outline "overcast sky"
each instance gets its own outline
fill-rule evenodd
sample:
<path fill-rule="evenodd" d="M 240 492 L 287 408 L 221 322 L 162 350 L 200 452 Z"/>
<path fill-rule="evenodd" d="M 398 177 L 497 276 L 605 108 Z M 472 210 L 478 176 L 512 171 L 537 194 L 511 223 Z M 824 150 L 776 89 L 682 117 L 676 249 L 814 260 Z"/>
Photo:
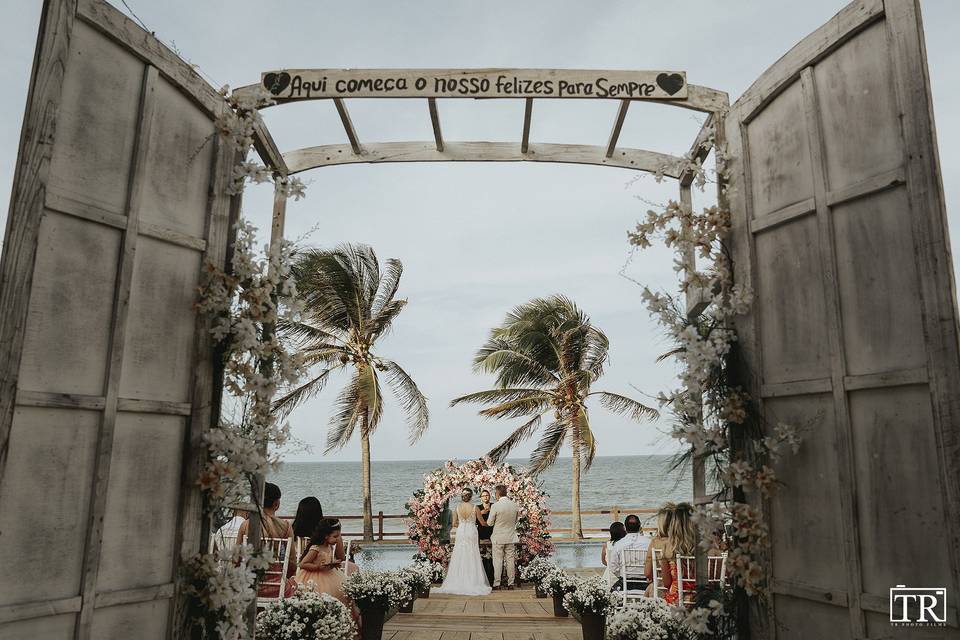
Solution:
<path fill-rule="evenodd" d="M 491 381 L 471 373 L 470 359 L 488 331 L 510 308 L 535 296 L 563 293 L 575 299 L 611 339 L 611 367 L 596 387 L 642 398 L 674 385 L 672 366 L 653 361 L 669 346 L 641 306 L 639 286 L 619 273 L 656 288 L 674 288 L 670 254 L 658 248 L 631 256 L 625 233 L 649 208 L 642 200 L 662 202 L 675 195 L 675 186 L 619 169 L 565 165 L 444 163 L 345 166 L 306 173 L 309 197 L 288 207 L 287 237 L 295 238 L 315 228 L 307 243 L 323 247 L 349 241 L 372 244 L 382 259 L 397 257 L 406 265 L 400 293 L 410 302 L 377 352 L 402 364 L 430 399 L 431 429 L 419 445 L 408 447 L 399 407 L 390 404 L 373 442 L 373 459 L 470 458 L 486 452 L 516 425 L 480 421 L 469 407 L 447 408 L 450 397 L 488 387 Z M 287 67 L 522 67 L 686 70 L 689 82 L 726 90 L 733 101 L 776 59 L 837 12 L 845 3 L 830 0 L 778 1 L 609 0 L 603 3 L 548 0 L 466 2 L 455 0 L 253 2 L 249 1 L 127 0 L 133 11 L 161 38 L 198 67 L 214 86 L 256 83 L 262 70 Z M 960 229 L 960 149 L 957 123 L 960 4 L 949 0 L 922 2 L 947 204 L 953 230 Z M 0 116 L 0 196 L 8 202 L 40 10 L 40 1 L 6 0 L 0 29 L 0 80 L 5 89 Z M 542 101 L 535 102 L 531 140 L 604 145 L 617 109 L 616 101 Z M 442 125 L 446 140 L 520 140 L 523 101 L 440 100 Z M 619 144 L 681 155 L 688 149 L 701 124 L 695 112 L 647 104 L 632 105 Z M 424 100 L 352 101 L 347 101 L 361 142 L 433 139 Z M 271 109 L 265 118 L 281 150 L 348 141 L 331 102 L 320 101 Z M 597 409 L 591 414 L 601 456 L 674 451 L 664 424 L 631 424 Z M 332 399 L 345 380 L 335 380 L 320 398 L 303 406 L 290 418 L 296 435 L 315 448 L 292 459 L 319 459 Z M 270 192 L 262 188 L 247 190 L 244 213 L 264 231 L 269 230 Z M 326 459 L 359 459 L 357 442 Z M 695 205 L 710 204 L 709 194 L 697 194 Z"/>

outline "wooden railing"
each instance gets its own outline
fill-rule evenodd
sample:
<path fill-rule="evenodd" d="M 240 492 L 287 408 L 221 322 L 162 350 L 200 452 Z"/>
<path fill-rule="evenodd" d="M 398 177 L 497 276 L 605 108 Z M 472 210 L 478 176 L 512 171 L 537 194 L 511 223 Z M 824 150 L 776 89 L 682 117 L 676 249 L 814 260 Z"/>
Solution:
<path fill-rule="evenodd" d="M 381 510 L 373 515 L 374 527 L 374 541 L 385 541 L 408 542 L 407 531 L 384 531 L 384 521 L 393 520 L 399 520 L 404 521 L 408 519 L 408 514 L 386 514 Z M 657 508 L 625 507 L 614 506 L 606 509 L 581 511 L 581 517 L 598 516 L 604 515 L 609 516 L 611 523 L 620 521 L 629 514 L 639 515 L 642 519 L 657 512 Z M 362 538 L 362 515 L 328 515 L 324 517 L 339 519 L 345 523 L 341 535 L 350 538 Z M 601 534 L 609 532 L 609 527 L 584 527 L 583 531 L 585 539 L 590 533 Z M 571 528 L 551 528 L 549 531 L 552 536 L 565 537 L 571 537 Z M 571 517 L 573 512 L 565 511 L 552 511 L 550 517 Z M 360 521 L 359 530 L 348 530 L 345 521 Z M 654 532 L 656 527 L 643 527 L 644 532 Z M 292 516 L 283 516 L 283 519 L 292 520 Z M 387 540 L 391 538 L 396 540 Z"/>

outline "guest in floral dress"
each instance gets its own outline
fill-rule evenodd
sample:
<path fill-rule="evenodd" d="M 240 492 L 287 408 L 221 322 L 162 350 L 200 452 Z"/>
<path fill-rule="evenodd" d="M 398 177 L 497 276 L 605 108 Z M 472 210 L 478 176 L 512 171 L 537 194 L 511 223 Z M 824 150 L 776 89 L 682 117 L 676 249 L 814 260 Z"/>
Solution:
<path fill-rule="evenodd" d="M 674 605 L 688 604 L 679 602 L 678 559 L 682 556 L 693 556 L 696 549 L 696 540 L 695 529 L 692 521 L 693 509 L 689 503 L 681 503 L 676 505 L 671 517 L 661 565 L 664 586 L 667 590 L 664 599 L 667 603 Z M 684 571 L 684 578 L 683 589 L 685 594 L 691 594 L 691 600 L 696 586 L 696 578 L 694 572 L 695 562 L 690 562 L 689 571 Z"/>

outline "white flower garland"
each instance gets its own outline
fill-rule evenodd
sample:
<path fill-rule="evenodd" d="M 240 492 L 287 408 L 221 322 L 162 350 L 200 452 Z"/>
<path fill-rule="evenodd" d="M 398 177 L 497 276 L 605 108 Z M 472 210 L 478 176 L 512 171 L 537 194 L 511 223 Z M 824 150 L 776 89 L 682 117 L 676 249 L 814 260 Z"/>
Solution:
<path fill-rule="evenodd" d="M 300 312 L 291 270 L 292 244 L 283 241 L 256 253 L 256 228 L 242 219 L 237 223 L 234 253 L 228 270 L 206 263 L 207 280 L 200 289 L 196 310 L 211 320 L 211 333 L 224 356 L 224 388 L 237 400 L 239 417 L 234 421 L 222 418 L 220 425 L 203 435 L 210 455 L 197 482 L 204 493 L 208 515 L 235 504 L 248 502 L 254 479 L 275 470 L 280 462 L 277 450 L 289 440 L 289 426 L 278 422 L 270 407 L 280 386 L 295 384 L 305 372 L 299 355 L 289 352 L 271 329 L 280 318 L 295 318 Z M 256 595 L 256 577 L 268 567 L 268 561 L 246 544 L 233 547 L 227 559 L 203 553 L 185 557 L 181 576 L 190 600 L 190 623 L 200 626 L 203 636 L 237 640 L 249 636 L 244 614 Z M 240 101 L 228 96 L 226 87 L 221 91 L 233 109 L 215 123 L 218 134 L 247 158 L 260 117 L 257 109 L 266 103 L 259 95 Z M 275 178 L 265 166 L 244 160 L 234 170 L 234 180 L 225 188 L 228 195 L 240 194 L 247 182 L 275 181 L 278 192 L 298 199 L 303 196 L 303 184 L 297 179 Z"/>
<path fill-rule="evenodd" d="M 711 457 L 718 466 L 722 483 L 731 491 L 735 501 L 728 506 L 718 501 L 699 509 L 694 516 L 705 550 L 720 544 L 725 523 L 733 522 L 733 547 L 729 551 L 727 573 L 747 595 L 767 597 L 766 572 L 760 560 L 769 550 L 768 531 L 760 512 L 745 501 L 748 494 L 755 492 L 764 498 L 776 490 L 776 476 L 767 462 L 776 460 L 786 449 L 796 452 L 801 441 L 794 427 L 781 423 L 772 429 L 757 424 L 750 412 L 751 397 L 742 389 L 727 384 L 727 359 L 737 338 L 732 319 L 748 312 L 754 296 L 749 287 L 733 282 L 732 265 L 724 239 L 731 229 L 730 212 L 716 205 L 698 213 L 672 200 L 662 211 L 650 211 L 628 236 L 631 245 L 641 248 L 650 247 L 656 237 L 677 252 L 674 269 L 681 277 L 679 291 L 699 290 L 709 303 L 700 316 L 691 320 L 674 297 L 644 288 L 642 296 L 646 307 L 677 345 L 673 355 L 681 365 L 681 388 L 657 395 L 661 406 L 669 406 L 675 418 L 671 436 L 690 446 L 695 458 Z M 717 175 L 725 185 L 727 178 L 727 149 L 715 147 Z M 695 175 L 695 183 L 702 189 L 708 180 L 701 164 L 688 155 L 687 166 Z M 717 613 L 715 609 L 696 609 L 689 614 L 692 627 L 705 629 L 704 618 Z M 689 268 L 684 256 L 697 255 L 708 266 L 702 270 Z M 732 449 L 729 440 L 731 433 L 747 444 Z M 710 141 L 715 141 L 715 131 L 709 131 Z"/>
<path fill-rule="evenodd" d="M 354 637 L 356 628 L 347 607 L 329 594 L 304 591 L 267 608 L 257 615 L 257 636 L 268 640 L 342 640 Z"/>

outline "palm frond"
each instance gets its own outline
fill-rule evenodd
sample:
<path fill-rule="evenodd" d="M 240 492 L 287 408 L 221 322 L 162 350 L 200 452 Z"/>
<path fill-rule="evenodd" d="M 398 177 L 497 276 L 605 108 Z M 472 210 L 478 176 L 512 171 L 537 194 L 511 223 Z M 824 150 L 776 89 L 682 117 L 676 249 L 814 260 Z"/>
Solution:
<path fill-rule="evenodd" d="M 607 392 L 595 392 L 588 395 L 598 395 L 600 398 L 600 404 L 609 410 L 615 413 L 626 416 L 635 421 L 652 420 L 659 417 L 659 412 L 655 409 L 625 396 Z"/>
<path fill-rule="evenodd" d="M 306 343 L 313 342 L 328 342 L 333 343 L 342 341 L 340 337 L 320 328 L 305 322 L 292 321 L 284 318 L 279 318 L 276 323 L 277 332 L 281 335 L 288 338 Z"/>
<path fill-rule="evenodd" d="M 303 402 L 317 395 L 325 386 L 330 373 L 334 368 L 322 370 L 318 376 L 316 376 L 288 392 L 274 402 L 272 406 L 272 411 L 279 412 L 281 416 L 286 416 L 297 406 Z"/>
<path fill-rule="evenodd" d="M 388 332 L 393 322 L 406 305 L 408 301 L 405 299 L 389 301 L 379 313 L 371 317 L 365 334 L 371 341 L 376 339 Z"/>
<path fill-rule="evenodd" d="M 501 443 L 489 452 L 488 455 L 495 463 L 501 463 L 515 446 L 529 438 L 540 424 L 542 418 L 542 414 L 538 414 L 523 424 L 515 430 Z"/>
<path fill-rule="evenodd" d="M 555 422 L 547 426 L 536 448 L 531 455 L 529 472 L 533 475 L 539 474 L 555 462 L 560 452 L 568 431 L 568 426 L 561 422 Z"/>
<path fill-rule="evenodd" d="M 504 387 L 511 387 L 524 384 L 553 386 L 559 379 L 556 374 L 530 355 L 514 349 L 511 345 L 503 343 L 497 340 L 491 340 L 480 349 L 474 359 L 474 370 L 480 372 L 493 373 L 497 374 L 497 386 Z"/>
<path fill-rule="evenodd" d="M 373 433 L 379 424 L 383 411 L 383 399 L 376 368 L 371 365 L 364 365 L 361 369 L 357 378 L 360 399 L 364 403 L 366 412 L 366 435 Z"/>
<path fill-rule="evenodd" d="M 513 400 L 535 394 L 543 394 L 544 390 L 533 388 L 503 388 L 477 392 L 454 398 L 450 403 L 451 407 L 459 404 L 468 403 L 479 403 L 502 402 Z"/>
<path fill-rule="evenodd" d="M 386 263 L 385 268 L 379 277 L 378 286 L 371 308 L 371 317 L 375 317 L 379 315 L 386 305 L 393 300 L 399 287 L 399 283 L 403 272 L 403 265 L 398 259 L 388 259 Z"/>
<path fill-rule="evenodd" d="M 394 362 L 389 360 L 381 360 L 386 368 L 388 383 L 406 413 L 411 446 L 423 435 L 429 424 L 429 414 L 427 400 L 411 377 L 398 365 Z"/>
<path fill-rule="evenodd" d="M 663 354 L 659 355 L 656 359 L 657 363 L 664 361 L 684 352 L 686 350 L 683 348 L 675 348 Z"/>
<path fill-rule="evenodd" d="M 536 396 L 529 396 L 507 401 L 479 411 L 479 415 L 484 417 L 497 419 L 527 416 L 533 413 L 541 413 L 550 407 L 551 395 L 541 393 Z"/>
<path fill-rule="evenodd" d="M 341 392 L 338 396 L 335 405 L 335 412 L 330 421 L 327 439 L 326 453 L 344 447 L 350 440 L 355 427 L 362 419 L 365 409 L 365 405 L 361 395 L 359 380 L 359 371 L 355 373 L 351 381 Z"/>
<path fill-rule="evenodd" d="M 584 471 L 589 470 L 592 465 L 596 452 L 596 441 L 591 429 L 587 412 L 582 406 L 579 412 L 573 421 L 574 426 L 572 436 L 578 440 L 580 451 L 580 456 L 584 466 Z"/>

